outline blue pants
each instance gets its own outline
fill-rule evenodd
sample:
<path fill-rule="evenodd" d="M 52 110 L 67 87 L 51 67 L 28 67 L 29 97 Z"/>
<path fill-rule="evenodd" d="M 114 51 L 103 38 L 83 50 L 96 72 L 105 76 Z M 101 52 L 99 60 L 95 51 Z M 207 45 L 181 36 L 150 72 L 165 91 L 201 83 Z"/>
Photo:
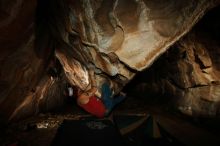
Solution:
<path fill-rule="evenodd" d="M 102 89 L 102 100 L 107 110 L 106 115 L 108 115 L 115 106 L 116 105 L 126 98 L 126 96 L 119 96 L 112 98 L 114 97 L 110 97 L 112 96 L 112 92 L 108 84 L 106 83 L 105 82 L 102 86 L 101 91 Z"/>

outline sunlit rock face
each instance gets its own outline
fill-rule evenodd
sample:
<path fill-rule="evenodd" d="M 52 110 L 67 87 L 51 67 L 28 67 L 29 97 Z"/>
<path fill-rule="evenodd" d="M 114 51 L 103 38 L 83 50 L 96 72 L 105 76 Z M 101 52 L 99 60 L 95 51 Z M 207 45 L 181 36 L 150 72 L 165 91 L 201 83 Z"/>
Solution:
<path fill-rule="evenodd" d="M 182 1 L 138 0 L 70 0 L 66 1 L 52 0 L 31 0 L 27 1 L 21 0 L 12 1 L 4 0 L 0 2 L 0 42 L 1 46 L 0 61 L 1 66 L 0 75 L 0 118 L 4 120 L 9 120 L 17 119 L 44 111 L 46 111 L 63 104 L 63 92 L 67 83 L 74 85 L 83 90 L 90 85 L 90 77 L 88 75 L 88 70 L 94 70 L 97 83 L 98 86 L 106 81 L 110 82 L 115 95 L 134 77 L 137 72 L 147 68 L 174 43 L 182 36 L 188 32 L 192 27 L 204 14 L 209 9 L 218 4 L 217 1 L 204 0 L 196 1 L 186 0 Z M 210 81 L 214 81 L 219 77 L 214 77 L 216 71 L 209 68 L 212 58 L 207 60 L 204 71 L 214 75 L 209 76 L 205 74 L 202 80 L 194 80 L 197 82 L 206 83 Z M 53 76 L 47 71 L 53 68 L 58 68 L 57 64 L 61 65 L 62 69 L 58 76 Z M 200 54 L 198 57 L 200 60 L 205 57 Z M 60 62 L 54 64 L 55 58 Z M 195 70 L 197 65 L 191 65 Z M 192 84 L 190 81 L 187 86 Z"/>

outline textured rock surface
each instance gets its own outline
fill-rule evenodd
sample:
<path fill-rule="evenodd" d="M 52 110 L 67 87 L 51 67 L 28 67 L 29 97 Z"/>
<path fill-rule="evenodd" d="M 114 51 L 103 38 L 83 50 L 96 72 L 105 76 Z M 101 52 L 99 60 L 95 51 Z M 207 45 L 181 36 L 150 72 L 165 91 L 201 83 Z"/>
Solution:
<path fill-rule="evenodd" d="M 218 44 L 212 40 L 205 37 L 207 41 L 202 41 L 201 36 L 197 35 L 190 35 L 190 34 L 180 41 L 176 46 L 179 54 L 174 55 L 179 59 L 166 64 L 168 73 L 167 77 L 169 84 L 166 84 L 172 89 L 171 94 L 179 98 L 177 102 L 179 108 L 182 112 L 187 114 L 196 116 L 196 115 L 200 116 L 204 115 L 215 116 L 220 113 L 218 112 L 220 97 L 220 81 L 219 58 L 219 54 L 220 48 Z M 173 55 L 172 53 L 171 57 L 174 58 Z"/>
<path fill-rule="evenodd" d="M 1 37 L 0 41 L 1 47 L 1 57 L 0 88 L 1 93 L 0 104 L 1 115 L 7 116 L 11 114 L 16 107 L 20 105 L 24 97 L 28 90 L 33 87 L 39 77 L 38 73 L 42 72 L 42 61 L 35 56 L 33 48 L 34 44 L 34 34 L 33 36 L 34 28 L 34 18 L 36 5 L 36 1 L 29 1 L 26 3 L 20 0 L 18 0 L 13 3 L 9 1 L 1 1 L 1 18 L 0 27 Z M 22 9 L 22 6 L 27 9 Z"/>
<path fill-rule="evenodd" d="M 70 22 L 67 26 L 69 30 L 63 39 L 69 45 L 74 47 L 71 34 L 74 34 L 79 37 L 81 44 L 77 51 L 84 55 L 76 57 L 77 60 L 83 60 L 82 62 L 92 63 L 102 74 L 106 74 L 109 76 L 115 76 L 117 81 L 116 84 L 120 82 L 124 85 L 133 78 L 136 72 L 145 69 L 151 65 L 155 59 L 159 57 L 163 53 L 176 41 L 183 35 L 188 32 L 195 23 L 202 17 L 206 10 L 213 6 L 215 1 L 180 1 L 161 1 L 125 0 L 112 0 L 108 1 L 104 0 L 97 1 L 85 0 L 80 1 L 70 1 Z M 98 80 L 100 76 L 97 76 Z"/>
<path fill-rule="evenodd" d="M 21 0 L 17 0 L 13 2 L 4 0 L 0 2 L 0 35 L 0 45 L 1 43 L 0 52 L 0 62 L 1 66 L 0 73 L 0 120 L 1 122 L 6 119 L 20 118 L 29 115 L 33 115 L 39 111 L 46 110 L 47 108 L 62 102 L 56 100 L 56 99 L 51 92 L 55 92 L 57 97 L 60 90 L 51 90 L 49 89 L 54 88 L 54 84 L 60 86 L 63 84 L 55 84 L 59 81 L 52 79 L 46 75 L 46 69 L 50 55 L 47 55 L 52 53 L 52 50 L 43 50 L 48 48 L 41 44 L 44 56 L 39 57 L 40 52 L 36 53 L 35 44 L 36 40 L 35 25 L 35 20 L 37 1 L 33 0 L 27 1 Z M 46 93 L 50 93 L 52 96 L 48 97 Z"/>
<path fill-rule="evenodd" d="M 149 97 L 150 96 L 160 96 L 165 95 L 169 97 L 173 96 L 173 106 L 174 106 L 183 113 L 194 117 L 198 116 L 211 117 L 215 117 L 220 115 L 220 62 L 219 58 L 220 54 L 219 35 L 219 28 L 220 24 L 218 18 L 220 15 L 219 7 L 218 7 L 211 11 L 184 37 L 169 49 L 146 73 L 142 73 L 139 78 L 142 78 L 137 85 L 136 91 L 141 96 Z"/>
<path fill-rule="evenodd" d="M 198 115 L 200 116 L 205 115 L 214 116 L 219 115 L 220 89 L 220 68 L 219 63 L 220 47 L 218 41 L 207 35 L 202 35 L 202 33 L 198 33 L 194 35 L 188 35 L 187 37 L 180 41 L 177 47 L 179 47 L 181 52 L 185 53 L 187 54 L 182 54 L 183 58 L 177 61 L 177 65 L 176 72 L 171 75 L 170 76 L 173 82 L 177 85 L 176 87 L 181 89 L 184 91 L 182 97 L 178 102 L 181 111 L 188 113 L 188 112 L 192 115 Z M 185 110 L 184 107 L 191 107 Z"/>
<path fill-rule="evenodd" d="M 131 68 L 139 71 L 144 69 L 150 65 L 159 55 L 166 51 L 169 46 L 177 40 L 184 34 L 190 30 L 191 28 L 212 4 L 212 2 L 203 0 L 204 1 L 191 1 L 189 0 L 176 2 L 171 0 L 167 1 L 162 1 L 158 0 L 156 1 L 150 0 L 146 1 L 138 0 L 139 1 L 131 0 L 109 0 L 111 1 L 102 0 L 98 1 L 84 0 L 79 2 L 75 2 L 71 5 L 72 11 L 72 15 L 75 16 L 78 21 L 79 25 L 75 31 L 79 33 L 84 46 L 87 44 L 87 49 L 94 49 L 99 53 L 103 53 L 107 55 L 112 52 L 117 55 L 121 63 L 125 64 Z M 110 68 L 105 68 L 97 63 L 99 62 L 96 60 L 95 65 L 110 75 L 121 74 L 120 68 L 116 66 L 117 71 L 114 71 L 114 65 Z M 95 60 L 94 56 L 91 57 Z M 104 63 L 108 65 L 108 62 Z"/>

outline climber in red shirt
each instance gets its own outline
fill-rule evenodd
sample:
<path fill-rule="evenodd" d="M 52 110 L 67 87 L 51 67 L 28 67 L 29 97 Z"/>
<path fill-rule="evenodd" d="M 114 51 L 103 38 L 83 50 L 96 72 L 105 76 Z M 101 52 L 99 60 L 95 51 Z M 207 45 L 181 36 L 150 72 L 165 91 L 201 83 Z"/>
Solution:
<path fill-rule="evenodd" d="M 84 109 L 86 111 L 97 117 L 102 118 L 108 115 L 116 105 L 126 98 L 124 97 L 126 96 L 119 95 L 121 96 L 113 97 L 112 96 L 112 92 L 108 84 L 106 83 L 105 82 L 102 86 L 101 91 L 102 91 L 101 96 L 101 98 L 97 97 L 95 94 L 97 90 L 97 88 L 95 87 L 93 87 L 89 90 L 85 92 L 83 92 L 79 91 L 79 93 L 77 97 L 77 101 L 78 105 Z"/>
<path fill-rule="evenodd" d="M 97 90 L 97 88 L 95 87 L 91 87 L 93 88 L 85 92 L 79 91 L 78 92 L 77 101 L 78 105 L 84 109 L 86 111 L 92 114 L 93 115 L 94 115 L 101 118 L 102 117 L 104 117 L 106 112 L 106 108 L 102 101 L 95 95 L 95 93 Z"/>
<path fill-rule="evenodd" d="M 105 83 L 102 85 L 101 90 L 101 98 L 96 95 L 98 89 L 94 85 L 94 81 L 92 81 L 92 87 L 90 90 L 84 91 L 78 89 L 77 98 L 77 104 L 81 107 L 86 111 L 97 117 L 101 118 L 107 116 L 117 104 L 124 100 L 126 96 L 122 95 L 116 97 L 112 97 L 112 92 L 110 88 L 109 84 Z M 72 94 L 71 87 L 68 87 L 69 93 L 70 94 Z"/>

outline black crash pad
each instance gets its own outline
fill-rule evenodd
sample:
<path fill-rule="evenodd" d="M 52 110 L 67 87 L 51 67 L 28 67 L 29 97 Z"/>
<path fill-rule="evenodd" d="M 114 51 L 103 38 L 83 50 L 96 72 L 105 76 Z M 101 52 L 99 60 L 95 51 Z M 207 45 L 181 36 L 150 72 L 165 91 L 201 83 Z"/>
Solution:
<path fill-rule="evenodd" d="M 115 127 L 111 121 L 107 120 L 106 120 L 105 120 L 83 119 L 85 120 L 65 120 L 58 129 L 58 130 L 52 143 L 52 146 L 89 146 L 87 145 L 93 146 L 91 145 L 98 146 L 123 146 L 125 145 L 123 140 L 119 132 Z"/>

